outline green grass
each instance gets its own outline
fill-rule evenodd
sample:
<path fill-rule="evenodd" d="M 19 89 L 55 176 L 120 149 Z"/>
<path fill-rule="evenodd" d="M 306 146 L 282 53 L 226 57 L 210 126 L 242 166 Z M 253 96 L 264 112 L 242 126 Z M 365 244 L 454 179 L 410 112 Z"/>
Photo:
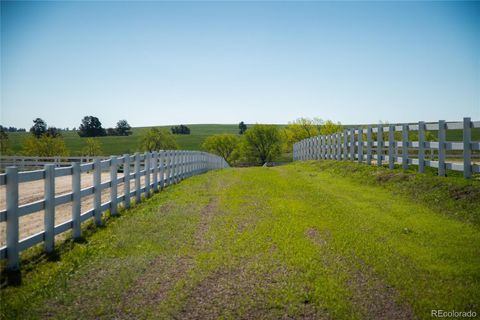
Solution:
<path fill-rule="evenodd" d="M 42 318 L 73 319 L 149 318 L 153 319 L 250 318 L 275 319 L 284 317 L 353 319 L 430 318 L 431 309 L 480 312 L 480 182 L 453 177 L 446 178 L 343 162 L 324 161 L 297 163 L 271 168 L 226 169 L 191 178 L 158 194 L 131 210 L 123 211 L 120 217 L 108 219 L 106 226 L 88 234 L 82 243 L 67 242 L 60 248 L 59 258 L 52 262 L 32 250 L 23 255 L 22 286 L 1 289 L 2 319 Z"/>

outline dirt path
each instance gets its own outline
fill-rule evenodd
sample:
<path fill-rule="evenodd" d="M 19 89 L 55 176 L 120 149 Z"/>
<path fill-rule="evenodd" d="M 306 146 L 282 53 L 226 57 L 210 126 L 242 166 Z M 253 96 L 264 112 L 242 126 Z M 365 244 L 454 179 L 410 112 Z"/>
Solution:
<path fill-rule="evenodd" d="M 20 217 L 19 221 L 20 231 L 20 240 L 43 230 L 44 230 L 44 210 Z M 19 186 L 19 204 L 21 205 L 33 202 L 44 198 L 44 179 L 35 181 L 22 183 Z M 64 176 L 55 179 L 55 192 L 56 196 L 70 192 L 72 189 L 72 180 L 71 176 Z M 70 202 L 56 207 L 55 220 L 56 225 L 71 219 L 71 214 L 72 207 Z M 93 208 L 94 194 L 86 197 L 82 198 L 81 209 L 82 213 L 87 211 Z M 81 176 L 81 189 L 93 186 L 93 173 L 83 173 Z M 0 186 L 0 209 L 4 210 L 6 206 L 6 186 Z M 0 223 L 0 246 L 4 246 L 6 241 L 6 222 Z M 106 202 L 110 200 L 110 188 L 102 190 L 102 203 Z M 110 172 L 103 172 L 101 180 L 104 182 L 110 181 Z M 124 183 L 119 183 L 117 192 L 118 196 L 124 194 Z M 133 179 L 130 182 L 130 190 L 134 190 L 135 183 Z M 144 187 L 145 177 L 141 177 L 141 185 Z M 117 178 L 122 178 L 124 174 L 119 174 Z M 65 235 L 56 235 L 60 238 Z"/>

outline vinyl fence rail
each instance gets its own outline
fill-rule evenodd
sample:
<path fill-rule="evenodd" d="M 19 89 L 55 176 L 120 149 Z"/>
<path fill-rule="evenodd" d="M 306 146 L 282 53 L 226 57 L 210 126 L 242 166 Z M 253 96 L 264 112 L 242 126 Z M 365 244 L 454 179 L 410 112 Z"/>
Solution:
<path fill-rule="evenodd" d="M 480 141 L 472 141 L 472 129 L 480 127 L 480 121 L 472 121 L 467 117 L 461 122 L 447 122 L 443 120 L 433 123 L 420 122 L 413 124 L 397 124 L 357 127 L 359 128 L 347 128 L 342 132 L 308 138 L 295 143 L 293 147 L 293 161 L 326 159 L 358 161 L 360 163 L 365 162 L 370 165 L 375 161 L 378 166 L 388 163 L 389 168 L 393 169 L 395 164 L 401 164 L 403 169 L 407 169 L 409 165 L 418 165 L 418 172 L 424 172 L 425 167 L 438 168 L 438 176 L 445 176 L 447 170 L 463 171 L 464 178 L 470 178 L 473 173 L 480 173 L 480 165 L 472 162 L 472 155 L 477 156 L 480 149 Z M 459 142 L 446 141 L 446 130 L 461 130 L 463 134 L 463 141 Z M 435 141 L 426 141 L 426 132 L 430 134 L 435 133 Z M 410 132 L 415 132 L 417 141 L 410 141 Z M 447 162 L 447 150 L 450 158 L 459 159 L 452 162 Z M 435 157 L 430 156 L 436 153 Z"/>
<path fill-rule="evenodd" d="M 68 230 L 73 229 L 73 238 L 81 238 L 81 223 L 92 217 L 97 225 L 101 225 L 103 213 L 108 209 L 112 215 L 117 215 L 118 205 L 122 203 L 125 208 L 130 208 L 132 196 L 138 204 L 142 199 L 142 192 L 147 199 L 151 194 L 183 179 L 211 170 L 229 167 L 222 157 L 203 152 L 195 151 L 164 150 L 156 152 L 131 155 L 127 154 L 120 157 L 114 156 L 103 160 L 99 158 L 87 163 L 73 162 L 70 166 L 57 168 L 55 164 L 46 164 L 42 170 L 19 172 L 16 166 L 7 167 L 5 173 L 0 175 L 0 185 L 6 185 L 6 210 L 0 211 L 0 222 L 6 222 L 6 246 L 0 247 L 0 259 L 7 259 L 7 270 L 19 270 L 19 252 L 44 241 L 44 250 L 51 253 L 54 249 L 55 236 Z M 19 239 L 19 218 L 44 209 L 44 230 L 28 237 L 23 239 Z M 44 180 L 44 198 L 35 202 L 19 205 L 19 183 Z M 67 221 L 55 226 L 55 207 L 69 202 L 72 202 L 72 218 Z M 72 192 L 55 196 L 55 182 L 57 177 L 72 176 Z M 81 173 L 93 171 L 93 186 L 81 189 Z M 82 198 L 94 195 L 93 209 L 81 213 L 81 207 Z M 102 190 L 110 188 L 110 200 L 105 203 L 101 203 Z M 101 182 L 101 171 L 110 171 L 110 181 Z M 125 192 L 121 195 L 117 195 L 117 188 L 120 183 L 124 183 Z M 122 167 L 124 174 L 121 178 L 117 177 L 117 173 Z M 130 181 L 134 181 L 135 188 L 130 190 Z M 141 176 L 145 176 L 145 184 L 141 185 Z"/>
<path fill-rule="evenodd" d="M 67 166 L 71 166 L 73 162 L 87 163 L 92 161 L 97 158 L 104 160 L 109 158 L 107 157 L 84 156 L 78 157 L 64 157 L 60 156 L 52 157 L 43 157 L 21 156 L 0 156 L 0 169 L 4 169 L 10 166 L 14 166 L 18 167 L 21 171 L 43 168 L 47 164 L 53 164 L 57 167 Z"/>

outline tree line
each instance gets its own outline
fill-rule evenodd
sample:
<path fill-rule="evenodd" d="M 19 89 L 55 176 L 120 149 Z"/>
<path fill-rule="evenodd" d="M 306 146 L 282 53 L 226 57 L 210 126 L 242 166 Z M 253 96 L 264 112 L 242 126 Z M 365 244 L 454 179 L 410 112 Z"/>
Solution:
<path fill-rule="evenodd" d="M 319 135 L 330 134 L 342 131 L 344 127 L 339 123 L 314 119 L 300 118 L 283 127 L 272 125 L 257 124 L 248 128 L 243 121 L 238 124 L 238 134 L 220 134 L 207 137 L 201 146 L 203 150 L 222 156 L 231 165 L 260 164 L 277 160 L 284 153 L 290 153 L 294 143 L 303 139 Z M 30 129 L 31 135 L 24 140 L 22 154 L 36 156 L 68 156 L 69 152 L 66 146 L 60 129 L 48 126 L 46 122 L 40 118 L 35 118 Z M 81 138 L 85 137 L 85 145 L 81 152 L 85 156 L 103 155 L 101 141 L 94 138 L 109 135 L 127 136 L 132 134 L 131 128 L 126 120 L 119 120 L 116 127 L 111 129 L 104 129 L 99 119 L 93 116 L 84 116 L 77 132 Z M 172 126 L 170 130 L 157 128 L 151 128 L 144 133 L 140 140 L 139 151 L 148 151 L 176 149 L 180 148 L 173 134 L 189 134 L 190 130 L 186 125 Z M 8 154 L 8 136 L 4 131 L 0 131 L 1 153 Z"/>

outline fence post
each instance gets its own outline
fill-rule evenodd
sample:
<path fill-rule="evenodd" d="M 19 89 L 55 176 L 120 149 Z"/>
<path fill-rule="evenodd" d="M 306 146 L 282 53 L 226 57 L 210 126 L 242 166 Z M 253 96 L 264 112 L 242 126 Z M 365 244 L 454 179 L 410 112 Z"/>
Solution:
<path fill-rule="evenodd" d="M 418 170 L 421 174 L 422 173 L 424 172 L 425 158 L 425 135 L 424 131 L 425 129 L 425 125 L 423 121 L 418 122 L 418 144 L 419 142 L 418 151 Z"/>
<path fill-rule="evenodd" d="M 55 221 L 55 164 L 46 164 L 45 167 L 45 171 L 44 190 L 45 200 L 44 223 L 44 229 L 45 235 L 44 242 L 44 246 L 46 253 L 54 251 L 54 241 L 55 235 L 54 231 Z"/>
<path fill-rule="evenodd" d="M 360 127 L 358 130 L 358 162 L 361 163 L 363 162 L 363 129 Z"/>
<path fill-rule="evenodd" d="M 301 154 L 303 154 L 302 159 L 303 161 L 307 160 L 307 141 L 308 140 L 304 139 L 302 145 L 303 149 L 303 153 Z"/>
<path fill-rule="evenodd" d="M 81 211 L 81 170 L 80 163 L 76 162 L 72 162 L 72 191 L 73 195 L 72 210 L 72 235 L 74 239 L 79 239 L 81 236 L 81 223 L 80 219 Z"/>
<path fill-rule="evenodd" d="M 336 144 L 335 146 L 337 155 L 336 158 L 337 160 L 341 160 L 342 158 L 342 150 L 341 133 L 336 132 L 338 133 L 335 133 L 336 139 Z"/>
<path fill-rule="evenodd" d="M 381 124 L 378 126 L 377 139 L 377 166 L 382 166 L 382 162 L 383 144 L 383 127 Z"/>
<path fill-rule="evenodd" d="M 145 174 L 145 194 L 144 192 L 145 198 L 149 198 L 150 194 L 150 176 L 151 172 L 150 167 L 151 162 L 149 161 L 151 160 L 150 155 L 151 155 L 150 152 L 145 152 L 144 166 Z"/>
<path fill-rule="evenodd" d="M 439 128 L 438 133 L 438 175 L 441 176 L 445 176 L 445 143 L 446 141 L 445 122 L 444 120 L 440 120 L 438 124 Z"/>
<path fill-rule="evenodd" d="M 402 168 L 405 170 L 409 169 L 408 168 L 408 147 L 409 143 L 408 138 L 408 124 L 403 124 L 402 127 Z"/>
<path fill-rule="evenodd" d="M 472 174 L 471 153 L 472 153 L 471 142 L 471 118 L 467 117 L 466 116 L 463 120 L 463 154 L 464 174 L 464 178 L 471 178 Z"/>
<path fill-rule="evenodd" d="M 182 156 L 181 159 L 182 163 L 181 168 L 181 180 L 185 179 L 187 177 L 186 175 L 187 167 L 189 164 L 189 155 L 186 150 L 181 152 Z"/>
<path fill-rule="evenodd" d="M 136 204 L 140 203 L 141 201 L 141 191 L 140 168 L 140 155 L 137 151 L 135 154 L 135 163 L 134 167 L 135 175 L 135 198 Z"/>
<path fill-rule="evenodd" d="M 350 160 L 354 161 L 355 159 L 355 130 L 354 128 L 350 128 Z"/>
<path fill-rule="evenodd" d="M 176 152 L 173 150 L 170 155 L 171 156 L 170 159 L 171 167 L 170 165 L 171 173 L 170 171 L 171 180 L 169 184 L 170 185 L 175 183 L 175 175 L 176 171 L 175 164 L 176 159 L 175 154 Z"/>
<path fill-rule="evenodd" d="M 102 224 L 101 213 L 101 163 L 99 158 L 97 157 L 94 161 L 94 212 L 95 222 L 97 226 L 103 225 Z"/>
<path fill-rule="evenodd" d="M 322 135 L 322 159 L 325 160 L 327 159 L 327 139 L 326 135 Z"/>
<path fill-rule="evenodd" d="M 336 138 L 335 134 L 331 134 L 331 147 L 332 155 L 332 159 L 336 159 Z"/>
<path fill-rule="evenodd" d="M 169 186 L 171 185 L 172 181 L 172 152 L 170 149 L 167 153 L 167 162 L 166 160 L 167 165 L 166 169 L 167 173 L 166 181 L 167 181 L 166 185 Z"/>
<path fill-rule="evenodd" d="M 125 208 L 130 208 L 131 201 L 130 196 L 130 155 L 125 153 L 124 158 L 124 182 Z"/>
<path fill-rule="evenodd" d="M 311 139 L 309 138 L 307 138 L 306 143 L 306 154 L 307 156 L 306 160 L 310 160 L 311 158 Z"/>
<path fill-rule="evenodd" d="M 6 167 L 6 210 L 7 214 L 6 229 L 7 262 L 7 270 L 15 271 L 19 269 L 19 221 L 18 210 L 19 196 L 18 173 L 18 167 Z"/>
<path fill-rule="evenodd" d="M 153 160 L 152 162 L 153 166 L 153 192 L 158 192 L 158 152 L 156 151 L 155 150 L 152 154 L 152 158 Z"/>
<path fill-rule="evenodd" d="M 330 136 L 326 135 L 324 137 L 324 159 L 329 159 L 329 137 Z"/>
<path fill-rule="evenodd" d="M 164 163 L 165 157 L 164 155 L 165 153 L 162 149 L 159 153 L 159 173 L 160 175 L 159 180 L 160 186 L 160 190 L 163 190 L 164 188 L 164 176 L 165 172 Z"/>
<path fill-rule="evenodd" d="M 344 129 L 343 138 L 343 154 L 342 156 L 343 160 L 348 160 L 348 139 L 349 141 L 348 132 L 350 132 L 346 129 Z"/>
<path fill-rule="evenodd" d="M 368 126 L 367 129 L 367 164 L 370 165 L 371 165 L 372 153 L 372 130 L 371 126 Z"/>
<path fill-rule="evenodd" d="M 395 130 L 395 126 L 391 124 L 389 126 L 388 150 L 389 162 L 389 169 L 394 169 L 395 160 L 394 157 L 394 147 L 396 143 L 395 140 L 395 134 L 394 136 Z"/>
<path fill-rule="evenodd" d="M 111 193 L 111 203 L 110 214 L 113 216 L 117 214 L 117 195 L 118 191 L 117 176 L 117 157 L 115 156 L 111 156 L 110 178 L 111 182 L 110 195 Z"/>

